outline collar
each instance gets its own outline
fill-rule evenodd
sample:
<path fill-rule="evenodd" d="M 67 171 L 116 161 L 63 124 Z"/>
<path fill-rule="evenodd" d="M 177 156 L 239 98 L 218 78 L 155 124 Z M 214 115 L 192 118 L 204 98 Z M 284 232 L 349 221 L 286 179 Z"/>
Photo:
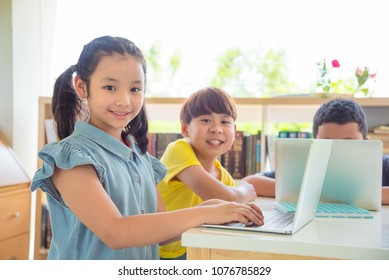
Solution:
<path fill-rule="evenodd" d="M 131 144 L 131 147 L 126 146 L 126 145 L 110 135 L 98 128 L 85 122 L 81 121 L 76 121 L 73 134 L 74 136 L 81 135 L 91 140 L 100 146 L 113 153 L 124 160 L 128 161 L 133 159 L 135 154 L 139 157 L 140 151 L 136 144 L 130 135 L 126 136 Z"/>

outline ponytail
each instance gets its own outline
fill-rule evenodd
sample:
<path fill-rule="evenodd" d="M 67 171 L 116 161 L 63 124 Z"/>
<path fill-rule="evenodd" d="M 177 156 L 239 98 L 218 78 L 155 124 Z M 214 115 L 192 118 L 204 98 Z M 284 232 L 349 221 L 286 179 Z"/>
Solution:
<path fill-rule="evenodd" d="M 60 140 L 69 136 L 73 132 L 76 119 L 82 108 L 82 103 L 75 90 L 73 84 L 73 75 L 77 68 L 73 65 L 58 77 L 56 81 L 54 86 L 54 90 L 52 100 L 52 112 L 56 125 L 57 131 L 57 135 Z"/>

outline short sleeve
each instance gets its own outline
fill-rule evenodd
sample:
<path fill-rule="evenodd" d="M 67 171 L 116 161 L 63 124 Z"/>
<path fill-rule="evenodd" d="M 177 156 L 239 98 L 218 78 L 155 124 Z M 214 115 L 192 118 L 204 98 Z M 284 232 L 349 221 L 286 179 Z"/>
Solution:
<path fill-rule="evenodd" d="M 104 185 L 105 171 L 104 167 L 97 163 L 91 156 L 68 143 L 51 143 L 46 145 L 37 155 L 42 159 L 43 163 L 42 167 L 35 172 L 30 188 L 31 191 L 35 191 L 37 188 L 41 188 L 45 192 L 49 194 L 63 206 L 67 207 L 60 194 L 51 181 L 51 176 L 53 175 L 55 166 L 62 169 L 71 169 L 80 165 L 92 165 L 95 169 L 101 183 Z"/>
<path fill-rule="evenodd" d="M 168 182 L 174 178 L 178 174 L 185 169 L 191 166 L 202 166 L 198 159 L 190 144 L 183 139 L 180 139 L 171 143 L 167 146 L 165 151 L 160 161 L 168 168 L 168 172 L 164 180 L 164 181 Z"/>
<path fill-rule="evenodd" d="M 273 171 L 266 171 L 259 173 L 257 173 L 258 175 L 263 176 L 270 178 L 276 179 L 275 178 L 275 170 L 271 170 Z"/>
<path fill-rule="evenodd" d="M 167 172 L 167 169 L 164 164 L 163 164 L 156 158 L 150 155 L 151 164 L 153 169 L 155 181 L 155 184 L 157 184 L 163 179 Z"/>

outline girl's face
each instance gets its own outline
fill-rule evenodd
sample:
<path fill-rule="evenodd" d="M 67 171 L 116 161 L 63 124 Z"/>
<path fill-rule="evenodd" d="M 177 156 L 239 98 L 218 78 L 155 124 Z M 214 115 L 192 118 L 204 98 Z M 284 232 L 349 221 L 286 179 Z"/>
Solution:
<path fill-rule="evenodd" d="M 182 134 L 189 139 L 189 142 L 195 151 L 197 156 L 200 161 L 203 160 L 212 161 L 230 149 L 235 139 L 235 126 L 233 118 L 230 116 L 222 114 L 212 113 L 213 114 L 202 115 L 191 120 L 189 124 L 182 123 Z"/>
<path fill-rule="evenodd" d="M 76 76 L 75 83 L 79 96 L 82 98 L 88 97 L 87 102 L 90 113 L 89 123 L 97 127 L 121 141 L 121 134 L 124 127 L 133 119 L 137 116 L 143 106 L 144 98 L 144 73 L 141 65 L 134 56 L 114 54 L 109 56 L 104 56 L 100 61 L 94 72 L 90 78 L 90 91 L 88 96 L 86 86 L 87 85 Z"/>

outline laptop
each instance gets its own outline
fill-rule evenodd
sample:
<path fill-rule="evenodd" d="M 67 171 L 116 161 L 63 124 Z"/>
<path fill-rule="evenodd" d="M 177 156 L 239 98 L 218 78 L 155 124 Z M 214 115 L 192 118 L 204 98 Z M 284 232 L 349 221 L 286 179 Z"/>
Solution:
<path fill-rule="evenodd" d="M 377 140 L 332 140 L 333 142 L 320 199 L 320 203 L 343 203 L 350 204 L 363 209 L 375 211 L 381 209 L 382 183 L 382 157 L 383 153 L 382 142 Z M 278 202 L 297 202 L 305 170 L 305 165 L 307 164 L 311 143 L 321 139 L 285 139 L 277 138 L 275 143 L 276 185 L 276 193 L 275 200 Z"/>
<path fill-rule="evenodd" d="M 263 211 L 264 217 L 264 225 L 260 226 L 246 226 L 240 223 L 231 223 L 219 225 L 204 224 L 203 227 L 230 229 L 261 232 L 288 234 L 294 234 L 311 221 L 315 216 L 319 202 L 321 191 L 325 176 L 327 166 L 332 145 L 332 140 L 311 141 L 307 158 L 295 212 L 293 213 L 283 213 L 274 209 L 270 211 Z M 281 220 L 273 223 L 273 219 L 279 219 Z"/>

